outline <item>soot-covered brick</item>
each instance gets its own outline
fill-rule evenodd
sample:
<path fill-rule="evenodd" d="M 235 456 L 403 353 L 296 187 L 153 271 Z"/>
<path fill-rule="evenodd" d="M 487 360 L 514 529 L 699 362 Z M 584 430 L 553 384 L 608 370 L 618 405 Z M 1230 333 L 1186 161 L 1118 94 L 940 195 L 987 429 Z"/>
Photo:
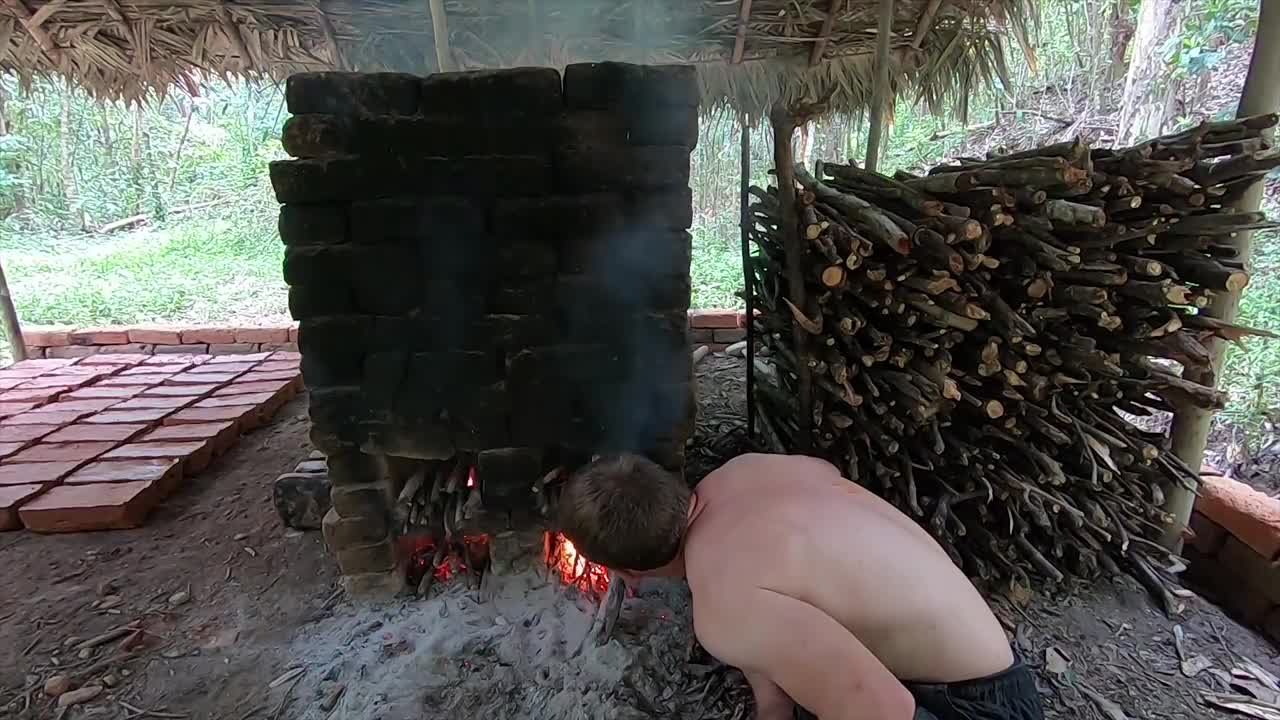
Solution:
<path fill-rule="evenodd" d="M 616 62 L 575 64 L 567 66 L 564 73 L 565 102 L 568 107 L 578 109 L 614 109 L 695 108 L 699 105 L 700 95 L 695 67 L 687 65 L 672 65 L 650 66 Z"/>
<path fill-rule="evenodd" d="M 422 111 L 426 114 L 440 113 L 485 115 L 491 113 L 556 113 L 563 107 L 561 78 L 554 68 L 529 68 L 437 73 L 422 79 L 420 87 Z"/>
<path fill-rule="evenodd" d="M 323 113 L 346 115 L 369 114 L 413 115 L 418 111 L 421 84 L 419 78 L 410 74 L 396 73 L 307 72 L 294 74 L 287 79 L 285 93 L 287 108 L 292 115 Z"/>

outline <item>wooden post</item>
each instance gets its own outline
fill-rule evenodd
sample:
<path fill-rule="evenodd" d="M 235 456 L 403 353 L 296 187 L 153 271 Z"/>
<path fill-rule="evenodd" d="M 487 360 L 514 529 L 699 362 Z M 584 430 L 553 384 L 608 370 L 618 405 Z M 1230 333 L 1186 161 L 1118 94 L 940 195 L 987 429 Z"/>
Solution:
<path fill-rule="evenodd" d="M 1280 0 L 1261 0 L 1261 7 L 1254 47 L 1237 114 L 1241 117 L 1280 111 Z M 1171 447 L 1173 452 L 1193 470 L 1198 471 L 1202 464 L 1205 447 L 1214 412 L 1195 408 L 1182 408 L 1175 413 L 1171 429 Z M 1175 520 L 1167 529 L 1162 539 L 1163 546 L 1176 551 L 1182 543 L 1182 532 L 1189 521 L 1194 502 L 1194 494 L 1175 483 L 1167 492 L 1165 510 L 1174 516 Z M 1202 314 L 1229 322 L 1235 321 L 1241 294 L 1237 291 L 1218 292 L 1214 301 Z M 1206 342 L 1212 354 L 1211 371 L 1206 375 L 1197 377 L 1186 371 L 1184 375 L 1208 385 L 1215 385 L 1225 350 L 1225 342 L 1213 337 Z M 1232 206 L 1244 213 L 1259 210 L 1263 193 L 1263 183 L 1259 177 Z M 1231 237 L 1223 237 L 1222 242 L 1238 250 L 1238 257 L 1249 262 L 1252 231 L 1242 231 Z"/>
<path fill-rule="evenodd" d="M 842 0 L 831 0 L 827 15 L 821 27 L 820 32 L 811 52 L 809 63 L 810 67 L 818 65 L 823 56 L 834 26 L 835 19 L 842 7 Z"/>
<path fill-rule="evenodd" d="M 803 250 L 798 230 L 799 220 L 796 206 L 795 171 L 793 152 L 793 139 L 796 127 L 796 121 L 789 109 L 779 104 L 774 106 L 770 114 L 770 120 L 773 130 L 774 157 L 778 187 L 781 229 L 786 259 L 786 271 L 789 299 L 797 308 L 806 309 L 806 299 L 802 266 Z M 802 453 L 808 452 L 812 446 L 812 408 L 811 371 L 808 365 L 809 355 L 809 337 L 807 332 L 793 320 L 793 333 L 798 361 L 795 369 L 798 379 L 799 408 L 797 450 Z"/>
<path fill-rule="evenodd" d="M 14 360 L 19 361 L 27 359 L 26 345 L 21 330 L 18 317 L 7 282 L 2 265 L 0 263 L 0 326 L 3 330 L 9 342 Z"/>
<path fill-rule="evenodd" d="M 879 0 L 879 9 L 875 63 L 875 73 L 865 168 L 873 172 L 877 170 L 883 129 L 884 116 L 890 93 L 889 54 L 893 15 L 893 0 Z"/>
<path fill-rule="evenodd" d="M 750 231 L 752 224 L 749 189 L 751 181 L 750 132 L 749 117 L 745 112 L 739 112 L 740 132 L 740 234 L 744 281 L 745 321 L 746 327 L 746 421 L 748 438 L 754 440 L 755 419 L 754 384 L 754 310 L 753 273 L 750 248 Z"/>
<path fill-rule="evenodd" d="M 429 0 L 429 5 L 432 22 L 432 31 L 438 70 L 440 72 L 448 72 L 454 70 L 449 38 L 448 22 L 443 0 Z"/>
<path fill-rule="evenodd" d="M 752 0 L 741 0 L 736 32 L 734 49 L 731 62 L 734 64 L 738 64 L 742 62 L 745 50 L 747 28 L 751 10 Z"/>

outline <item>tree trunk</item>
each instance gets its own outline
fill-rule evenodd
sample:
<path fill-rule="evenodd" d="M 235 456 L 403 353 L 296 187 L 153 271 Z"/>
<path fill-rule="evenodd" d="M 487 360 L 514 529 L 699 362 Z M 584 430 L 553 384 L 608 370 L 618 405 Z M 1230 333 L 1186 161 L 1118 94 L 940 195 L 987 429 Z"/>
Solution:
<path fill-rule="evenodd" d="M 6 136 L 10 134 L 7 102 L 8 96 L 4 87 L 0 83 L 0 137 Z M 17 213 L 24 209 L 26 202 L 21 186 L 15 183 L 13 187 L 13 203 L 12 212 Z M 20 174 L 21 168 L 18 160 L 14 158 L 8 162 L 4 170 L 12 177 L 16 177 Z"/>
<path fill-rule="evenodd" d="M 803 249 L 799 232 L 799 219 L 796 204 L 796 184 L 794 172 L 793 140 L 796 128 L 795 121 L 787 108 L 779 105 L 771 109 L 770 120 L 774 134 L 774 150 L 782 231 L 786 256 L 786 273 L 790 301 L 798 308 L 806 307 L 805 289 L 802 268 Z M 802 362 L 795 368 L 799 398 L 799 433 L 796 439 L 797 449 L 802 453 L 808 452 L 812 446 L 812 373 L 806 362 Z M 793 323 L 793 335 L 797 355 L 804 360 L 808 360 L 809 350 L 808 332 L 797 323 Z"/>
<path fill-rule="evenodd" d="M 72 128 L 71 121 L 71 87 L 66 87 L 61 96 L 59 131 L 59 148 L 61 176 L 64 198 L 67 208 L 82 230 L 87 229 L 85 215 L 78 198 L 74 168 Z"/>
<path fill-rule="evenodd" d="M 1137 20 L 1137 26 L 1122 98 L 1116 146 L 1130 145 L 1144 138 L 1157 136 L 1164 121 L 1163 113 L 1166 103 L 1163 93 L 1155 93 L 1157 81 L 1165 64 L 1159 49 L 1168 36 L 1173 26 L 1175 0 L 1142 0 Z"/>
<path fill-rule="evenodd" d="M 1108 84 L 1118 83 L 1123 77 L 1127 66 L 1125 61 L 1129 47 L 1134 37 L 1134 26 L 1126 0 L 1114 0 L 1110 15 L 1110 61 L 1108 67 Z"/>
<path fill-rule="evenodd" d="M 884 120 L 891 102 L 889 61 L 889 54 L 894 4 L 894 0 L 879 0 L 874 84 L 870 111 L 870 121 L 865 168 L 874 172 L 877 168 L 880 155 Z"/>
<path fill-rule="evenodd" d="M 139 102 L 133 105 L 133 123 L 131 143 L 131 178 L 134 195 L 131 209 L 134 214 L 142 211 L 142 200 L 144 193 L 142 178 L 143 178 L 142 158 L 143 126 L 143 116 L 141 103 Z"/>
<path fill-rule="evenodd" d="M 27 353 L 18 318 L 3 269 L 0 264 L 0 328 L 5 334 L 10 346 L 14 361 L 21 361 L 27 359 Z"/>
<path fill-rule="evenodd" d="M 1261 8 L 1252 56 L 1237 113 L 1240 118 L 1280 110 L 1280 0 L 1261 0 Z M 1184 409 L 1175 413 L 1171 430 L 1172 451 L 1189 467 L 1196 470 L 1200 469 L 1213 415 L 1210 410 Z M 1194 503 L 1194 494 L 1176 484 L 1167 494 L 1165 510 L 1176 517 L 1164 535 L 1163 544 L 1176 551 L 1181 545 L 1183 529 L 1187 526 Z M 1238 312 L 1240 292 L 1223 291 L 1215 294 L 1215 301 L 1201 313 L 1211 318 L 1233 322 Z M 1183 372 L 1188 378 L 1211 386 L 1215 384 L 1225 350 L 1225 342 L 1211 338 L 1206 342 L 1212 358 L 1208 375 L 1200 375 L 1189 369 Z M 1258 211 L 1262 200 L 1264 184 L 1259 177 L 1233 205 L 1241 212 Z M 1251 253 L 1251 231 L 1242 231 L 1223 241 L 1237 250 L 1237 257 L 1247 262 Z"/>

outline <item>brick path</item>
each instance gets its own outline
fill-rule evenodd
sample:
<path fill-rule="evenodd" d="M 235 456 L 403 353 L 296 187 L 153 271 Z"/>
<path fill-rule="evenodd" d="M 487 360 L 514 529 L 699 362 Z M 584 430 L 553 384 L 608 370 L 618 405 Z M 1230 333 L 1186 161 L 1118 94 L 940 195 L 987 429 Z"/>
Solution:
<path fill-rule="evenodd" d="M 265 423 L 302 388 L 297 352 L 266 352 L 250 355 L 161 355 L 103 354 L 77 359 L 34 359 L 0 369 L 0 530 L 30 529 L 39 533 L 128 528 L 141 526 L 150 510 L 238 441 L 241 434 Z"/>

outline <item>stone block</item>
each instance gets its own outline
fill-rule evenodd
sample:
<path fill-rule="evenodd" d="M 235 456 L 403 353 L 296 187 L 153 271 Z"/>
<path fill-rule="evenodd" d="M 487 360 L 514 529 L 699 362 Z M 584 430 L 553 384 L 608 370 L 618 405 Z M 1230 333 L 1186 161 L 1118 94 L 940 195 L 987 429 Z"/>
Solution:
<path fill-rule="evenodd" d="M 387 245 L 367 248 L 356 256 L 354 264 L 348 271 L 351 275 L 355 308 L 359 312 L 372 315 L 396 315 L 408 312 L 422 300 L 422 260 L 414 246 Z"/>
<path fill-rule="evenodd" d="M 351 207 L 351 239 L 360 245 L 390 243 L 419 243 L 428 238 L 437 238 L 441 244 L 473 238 L 485 232 L 485 215 L 473 198 L 437 195 L 413 200 L 398 198 L 354 202 Z"/>
<path fill-rule="evenodd" d="M 382 480 L 377 482 L 351 484 L 333 483 L 331 489 L 331 505 L 340 516 L 345 517 L 390 518 L 396 499 L 395 489 L 389 480 Z"/>
<path fill-rule="evenodd" d="M 625 209 L 629 227 L 685 230 L 691 227 L 693 220 L 692 191 L 688 186 L 659 188 L 629 196 Z"/>
<path fill-rule="evenodd" d="M 689 149 L 676 146 L 653 146 L 648 147 L 598 148 L 587 149 L 563 148 L 556 151 L 556 188 L 562 191 L 583 192 L 621 190 L 644 191 L 671 186 L 686 187 L 689 181 Z"/>
<path fill-rule="evenodd" d="M 559 72 L 552 68 L 526 67 L 508 69 L 436 73 L 423 78 L 421 82 L 421 110 L 428 114 L 441 114 L 473 112 L 480 117 L 494 113 L 545 114 L 559 113 L 563 105 L 562 83 Z"/>
<path fill-rule="evenodd" d="M 564 93 L 566 106 L 572 109 L 618 109 L 650 111 L 660 108 L 697 108 L 701 98 L 695 68 L 690 65 L 639 65 L 617 62 L 569 64 L 564 71 Z"/>
<path fill-rule="evenodd" d="M 669 108 L 650 108 L 621 113 L 599 110 L 569 110 L 560 118 L 558 146 L 567 147 L 677 146 L 692 150 L 696 146 L 698 138 L 698 116 L 696 108 L 680 110 Z"/>
<path fill-rule="evenodd" d="M 420 106 L 420 77 L 398 73 L 306 72 L 292 74 L 286 81 L 285 98 L 290 114 L 323 113 L 351 115 L 370 114 L 414 115 Z"/>
<path fill-rule="evenodd" d="M 278 223 L 278 230 L 283 242 L 290 246 L 336 245 L 346 243 L 348 236 L 348 211 L 345 205 L 322 205 L 286 204 L 281 207 Z"/>
<path fill-rule="evenodd" d="M 387 537 L 390 531 L 390 525 L 386 516 L 365 517 L 361 516 L 342 517 L 335 509 L 329 508 L 323 517 L 321 527 L 326 545 L 331 553 L 350 547 L 380 542 Z"/>
<path fill-rule="evenodd" d="M 125 482 L 58 486 L 20 507 L 19 516 L 24 526 L 35 532 L 46 533 L 135 528 L 142 525 L 147 515 L 164 498 L 156 482 Z"/>
<path fill-rule="evenodd" d="M 329 479 L 326 473 L 289 473 L 279 476 L 274 482 L 272 495 L 274 507 L 286 527 L 302 530 L 320 530 L 322 521 L 331 508 Z"/>
<path fill-rule="evenodd" d="M 274 161 L 269 168 L 277 199 L 281 203 L 324 203 L 378 199 L 402 195 L 405 187 L 412 187 L 420 195 L 451 194 L 476 195 L 536 195 L 545 193 L 552 183 L 552 165 L 549 157 L 537 156 L 477 156 L 460 159 L 389 155 L 379 156 L 345 157 Z"/>
<path fill-rule="evenodd" d="M 544 458 L 539 448 L 500 448 L 481 451 L 477 456 L 476 475 L 485 507 L 507 510 L 531 507 L 535 501 L 531 488 L 543 473 L 542 463 Z"/>

